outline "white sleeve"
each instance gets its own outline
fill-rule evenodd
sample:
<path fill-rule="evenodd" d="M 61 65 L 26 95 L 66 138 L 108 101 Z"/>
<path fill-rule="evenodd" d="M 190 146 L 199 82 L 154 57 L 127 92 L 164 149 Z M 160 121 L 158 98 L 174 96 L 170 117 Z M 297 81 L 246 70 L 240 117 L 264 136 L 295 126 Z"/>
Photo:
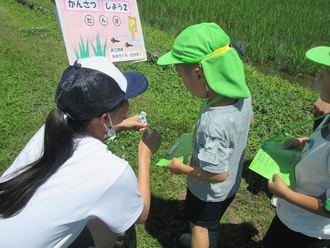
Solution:
<path fill-rule="evenodd" d="M 137 220 L 143 211 L 144 205 L 141 195 L 138 189 L 137 179 L 131 167 L 127 166 L 125 170 L 117 180 L 111 185 L 107 189 L 98 199 L 92 207 L 90 211 L 90 216 L 94 216 L 102 220 L 112 231 L 116 233 L 120 233 L 124 232 L 132 226 Z"/>
<path fill-rule="evenodd" d="M 35 161 L 39 158 L 40 158 L 43 152 L 44 130 L 44 124 L 30 140 L 21 152 L 16 158 L 11 166 L 5 171 L 1 177 L 2 178 L 18 170 L 24 166 L 29 164 Z"/>

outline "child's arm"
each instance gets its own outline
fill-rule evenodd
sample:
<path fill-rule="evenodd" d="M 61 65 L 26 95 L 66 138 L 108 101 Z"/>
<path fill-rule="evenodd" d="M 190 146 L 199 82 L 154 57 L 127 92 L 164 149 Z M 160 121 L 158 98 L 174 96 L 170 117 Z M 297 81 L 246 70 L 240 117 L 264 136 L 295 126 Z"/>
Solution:
<path fill-rule="evenodd" d="M 226 180 L 228 176 L 228 172 L 220 173 L 212 173 L 205 171 L 201 168 L 197 166 L 190 166 L 183 163 L 178 159 L 177 158 L 173 158 L 171 163 L 164 167 L 168 169 L 173 173 L 176 174 L 183 174 L 191 176 L 198 179 L 202 181 L 215 182 L 221 182 Z"/>
<path fill-rule="evenodd" d="M 274 174 L 273 180 L 269 180 L 268 183 L 268 187 L 272 194 L 273 194 L 295 205 L 315 214 L 320 215 L 327 218 L 330 218 L 330 213 L 323 210 L 322 206 L 320 206 L 319 198 L 314 196 L 307 195 L 300 193 L 294 191 L 286 185 L 284 181 L 280 178 L 278 174 Z"/>

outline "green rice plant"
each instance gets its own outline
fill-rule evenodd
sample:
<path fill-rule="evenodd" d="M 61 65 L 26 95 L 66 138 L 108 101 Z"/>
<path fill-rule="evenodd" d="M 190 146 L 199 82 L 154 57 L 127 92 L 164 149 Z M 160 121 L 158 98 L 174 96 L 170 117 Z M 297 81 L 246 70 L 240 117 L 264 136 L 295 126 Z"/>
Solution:
<path fill-rule="evenodd" d="M 107 38 L 105 41 L 103 45 L 103 48 L 100 40 L 100 38 L 99 33 L 96 37 L 96 46 L 91 42 L 93 49 L 95 57 L 96 56 L 106 56 L 106 50 L 107 42 Z"/>
<path fill-rule="evenodd" d="M 314 75 L 318 70 L 313 63 L 306 62 L 305 53 L 309 48 L 320 45 L 328 45 L 329 37 L 329 32 L 328 25 L 329 21 L 328 8 L 328 0 L 317 0 L 313 1 L 305 0 L 298 1 L 292 0 L 285 1 L 259 0 L 248 0 L 244 1 L 236 0 L 221 0 L 209 1 L 185 0 L 180 1 L 180 4 L 173 0 L 168 0 L 160 3 L 150 0 L 137 0 L 139 7 L 142 22 L 155 28 L 165 30 L 175 36 L 185 28 L 193 24 L 204 22 L 216 22 L 229 34 L 232 42 L 238 42 L 245 45 L 245 61 L 254 64 L 259 64 L 268 63 L 273 65 L 276 69 L 296 75 L 301 73 Z M 291 53 L 291 51 L 296 49 L 297 53 Z"/>

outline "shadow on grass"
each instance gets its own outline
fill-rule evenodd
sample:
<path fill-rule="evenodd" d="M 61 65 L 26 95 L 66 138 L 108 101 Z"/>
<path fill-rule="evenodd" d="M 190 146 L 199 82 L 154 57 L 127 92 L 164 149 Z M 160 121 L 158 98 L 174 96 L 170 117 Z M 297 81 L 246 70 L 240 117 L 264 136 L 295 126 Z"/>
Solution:
<path fill-rule="evenodd" d="M 152 195 L 152 201 L 150 213 L 148 220 L 145 225 L 147 232 L 157 240 L 162 247 L 167 248 L 172 248 L 179 247 L 177 239 L 178 240 L 179 235 L 185 232 L 190 232 L 189 225 L 184 216 L 183 212 L 184 204 L 184 200 L 173 200 L 163 199 Z M 254 241 L 252 238 L 258 234 L 258 230 L 253 225 L 249 223 L 233 224 L 227 223 L 222 225 L 222 230 L 219 236 L 219 247 L 224 248 L 237 248 L 241 247 L 248 248 L 258 248 L 262 247 L 260 241 Z"/>
<path fill-rule="evenodd" d="M 243 167 L 242 176 L 245 180 L 248 185 L 248 187 L 247 188 L 250 193 L 255 195 L 259 193 L 260 192 L 264 192 L 270 199 L 271 195 L 271 194 L 268 189 L 267 184 L 268 180 L 264 178 L 258 174 L 254 172 L 248 168 L 252 161 L 253 160 L 248 160 L 244 162 Z"/>
<path fill-rule="evenodd" d="M 189 225 L 184 216 L 183 209 L 184 211 L 184 201 L 175 199 L 164 199 L 156 196 L 152 196 L 151 201 L 151 207 L 149 216 L 147 221 L 145 225 L 145 228 L 149 234 L 155 238 L 161 245 L 161 247 L 170 248 L 178 247 L 177 242 L 178 237 L 183 233 L 189 231 Z"/>
<path fill-rule="evenodd" d="M 220 233 L 219 238 L 218 247 L 221 248 L 262 248 L 262 246 L 261 241 L 257 241 L 253 240 L 253 237 L 257 236 L 258 232 L 258 231 L 252 224 L 247 222 L 242 222 L 244 223 L 236 224 L 232 224 L 228 223 L 222 225 L 222 229 Z"/>

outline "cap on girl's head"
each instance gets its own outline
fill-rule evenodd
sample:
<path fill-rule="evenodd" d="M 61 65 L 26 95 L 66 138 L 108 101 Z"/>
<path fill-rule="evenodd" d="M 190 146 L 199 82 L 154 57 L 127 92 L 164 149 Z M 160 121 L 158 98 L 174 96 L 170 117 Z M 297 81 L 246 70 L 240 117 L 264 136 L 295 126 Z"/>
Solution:
<path fill-rule="evenodd" d="M 56 92 L 55 98 L 55 102 L 60 109 L 71 118 L 75 120 L 87 120 L 98 116 L 113 109 L 123 100 L 129 99 L 141 94 L 148 88 L 148 82 L 144 75 L 137 72 L 120 72 L 117 68 L 111 61 L 104 57 L 92 57 L 77 60 L 74 65 L 68 67 L 63 73 Z"/>
<path fill-rule="evenodd" d="M 243 64 L 235 49 L 230 46 L 230 37 L 222 30 L 220 26 L 215 23 L 200 23 L 189 27 L 182 31 L 175 40 L 173 46 L 172 51 L 163 55 L 157 60 L 157 64 L 162 65 L 189 63 L 201 63 L 207 83 L 216 93 L 231 98 L 237 99 L 242 98 L 246 98 L 250 96 L 250 92 L 245 83 L 245 78 Z"/>
<path fill-rule="evenodd" d="M 330 47 L 324 46 L 319 46 L 311 49 L 306 52 L 306 57 L 311 60 L 318 63 L 323 65 L 330 66 Z"/>

